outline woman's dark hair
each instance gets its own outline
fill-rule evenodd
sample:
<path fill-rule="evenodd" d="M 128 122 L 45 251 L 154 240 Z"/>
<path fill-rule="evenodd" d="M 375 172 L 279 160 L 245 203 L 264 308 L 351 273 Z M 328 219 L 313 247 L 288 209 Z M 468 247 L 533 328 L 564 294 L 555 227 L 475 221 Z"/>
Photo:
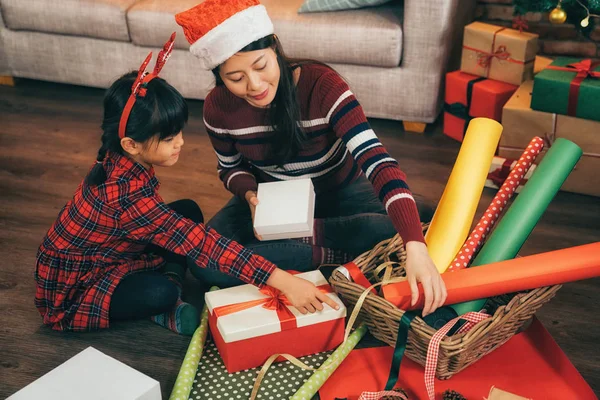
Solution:
<path fill-rule="evenodd" d="M 153 139 L 159 141 L 178 134 L 186 124 L 188 119 L 188 109 L 186 101 L 179 92 L 163 79 L 156 77 L 148 83 L 145 97 L 137 97 L 128 119 L 126 127 L 125 136 L 130 138 L 137 142 L 143 143 Z M 101 128 L 103 132 L 101 139 L 102 143 L 97 156 L 97 161 L 102 162 L 109 151 L 123 155 L 123 151 L 118 133 L 121 116 L 132 90 L 132 86 L 137 76 L 137 71 L 133 71 L 124 75 L 112 84 L 105 94 L 104 101 L 104 114 Z M 98 163 L 91 170 L 86 179 L 86 183 L 90 185 L 99 185 L 106 181 L 106 175 L 102 164 Z"/>
<path fill-rule="evenodd" d="M 273 128 L 273 132 L 270 151 L 270 158 L 280 167 L 299 153 L 306 139 L 306 135 L 300 124 L 300 108 L 298 102 L 296 87 L 293 76 L 293 71 L 298 67 L 305 64 L 314 64 L 327 65 L 314 60 L 290 58 L 286 56 L 276 35 L 269 35 L 249 44 L 239 51 L 246 52 L 272 48 L 275 52 L 280 70 L 280 76 L 276 95 L 269 108 L 267 116 L 269 125 Z M 221 86 L 225 84 L 219 74 L 219 66 L 212 70 L 217 86 Z"/>

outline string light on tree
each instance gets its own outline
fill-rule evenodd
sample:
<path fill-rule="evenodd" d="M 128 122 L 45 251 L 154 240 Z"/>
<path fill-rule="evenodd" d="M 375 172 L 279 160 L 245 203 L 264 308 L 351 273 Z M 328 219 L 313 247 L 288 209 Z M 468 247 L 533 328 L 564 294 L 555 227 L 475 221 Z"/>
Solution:
<path fill-rule="evenodd" d="M 590 21 L 590 17 L 600 17 L 600 15 L 592 14 L 590 12 L 589 8 L 585 5 L 579 0 L 576 1 L 585 9 L 585 10 L 587 14 L 586 17 L 583 18 L 580 23 L 581 27 L 585 28 L 589 26 Z"/>
<path fill-rule="evenodd" d="M 585 37 L 590 38 L 596 27 L 600 22 L 600 0 L 512 0 L 514 7 L 514 18 L 520 17 L 522 18 L 529 13 L 547 13 L 549 21 L 553 24 L 572 24 L 575 30 L 579 31 Z"/>

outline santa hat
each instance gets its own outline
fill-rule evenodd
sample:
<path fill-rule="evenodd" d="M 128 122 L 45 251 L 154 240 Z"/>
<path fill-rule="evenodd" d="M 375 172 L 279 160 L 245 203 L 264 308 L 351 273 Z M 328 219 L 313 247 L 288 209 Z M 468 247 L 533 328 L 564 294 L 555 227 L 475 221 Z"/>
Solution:
<path fill-rule="evenodd" d="M 224 62 L 247 45 L 257 40 L 274 33 L 273 25 L 265 9 L 258 0 L 207 0 L 194 7 L 175 16 L 177 23 L 182 26 L 185 36 L 191 45 L 190 52 L 199 58 L 204 69 L 211 70 Z"/>

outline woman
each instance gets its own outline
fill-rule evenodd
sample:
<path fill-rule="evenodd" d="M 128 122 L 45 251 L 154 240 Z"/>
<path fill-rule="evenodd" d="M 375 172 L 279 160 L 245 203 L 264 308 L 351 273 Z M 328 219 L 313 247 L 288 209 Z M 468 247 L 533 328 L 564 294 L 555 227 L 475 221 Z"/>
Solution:
<path fill-rule="evenodd" d="M 200 59 L 202 67 L 213 71 L 217 85 L 207 96 L 204 106 L 204 121 L 218 159 L 219 178 L 235 196 L 208 224 L 224 236 L 232 238 L 285 269 L 307 270 L 325 262 L 344 262 L 398 232 L 404 240 L 407 252 L 407 274 L 415 303 L 418 297 L 417 282 L 422 282 L 426 300 L 423 314 L 427 315 L 443 304 L 446 297 L 445 285 L 427 252 L 416 204 L 397 162 L 388 154 L 371 129 L 360 105 L 344 80 L 330 67 L 315 61 L 290 59 L 285 56 L 265 9 L 257 0 L 208 0 L 176 16 L 191 46 L 190 51 Z M 311 177 L 316 193 L 315 226 L 312 239 L 260 242 L 253 232 L 252 220 L 257 202 L 257 182 L 293 179 Z M 191 268 L 204 280 L 222 286 L 239 284 L 219 273 Z"/>

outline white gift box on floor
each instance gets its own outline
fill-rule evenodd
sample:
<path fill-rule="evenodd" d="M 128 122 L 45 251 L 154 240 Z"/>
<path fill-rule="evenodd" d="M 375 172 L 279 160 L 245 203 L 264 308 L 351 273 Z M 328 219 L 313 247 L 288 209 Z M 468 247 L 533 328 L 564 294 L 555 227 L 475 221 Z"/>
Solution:
<path fill-rule="evenodd" d="M 495 189 L 499 189 L 508 176 L 510 172 L 515 166 L 518 160 L 505 159 L 504 157 L 494 156 L 489 170 L 488 177 L 484 186 Z M 527 181 L 531 176 L 537 165 L 532 164 L 525 176 L 522 183 L 516 188 L 516 193 L 519 193 Z"/>
<path fill-rule="evenodd" d="M 235 372 L 260 366 L 273 354 L 290 354 L 297 357 L 318 353 L 334 349 L 343 341 L 345 324 L 346 308 L 319 270 L 297 274 L 296 276 L 311 282 L 330 298 L 340 307 L 336 310 L 323 303 L 323 310 L 312 313 L 302 314 L 294 307 L 288 304 L 279 292 L 267 287 L 261 289 L 249 284 L 205 293 L 205 302 L 209 312 L 209 324 L 213 339 L 229 373 Z"/>
<path fill-rule="evenodd" d="M 7 400 L 30 400 L 34 399 L 55 400 L 108 400 L 161 400 L 161 392 L 159 382 L 108 356 L 92 347 L 89 347 L 8 398 Z"/>
<path fill-rule="evenodd" d="M 271 240 L 306 237 L 311 237 L 313 233 L 315 198 L 314 188 L 311 179 L 294 180 L 263 183 L 258 184 L 257 196 L 259 203 L 256 208 L 254 220 L 254 228 L 263 240 Z"/>

